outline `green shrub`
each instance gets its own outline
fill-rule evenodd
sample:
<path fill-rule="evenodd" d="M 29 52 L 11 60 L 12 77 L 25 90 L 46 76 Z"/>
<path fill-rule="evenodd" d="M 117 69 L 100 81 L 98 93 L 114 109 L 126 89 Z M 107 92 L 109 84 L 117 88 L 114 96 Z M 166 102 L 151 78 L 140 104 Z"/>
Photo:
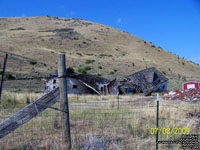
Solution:
<path fill-rule="evenodd" d="M 97 76 L 101 76 L 102 75 L 98 73 Z"/>
<path fill-rule="evenodd" d="M 86 62 L 86 64 L 90 64 L 95 62 L 95 60 L 86 60 L 85 64 Z"/>
<path fill-rule="evenodd" d="M 35 61 L 32 61 L 28 62 L 32 65 L 34 65 L 38 63 Z"/>
<path fill-rule="evenodd" d="M 112 71 L 108 74 L 113 75 L 115 73 Z"/>
<path fill-rule="evenodd" d="M 8 79 L 6 80 L 10 79 L 14 79 L 15 78 L 11 75 L 13 74 L 8 73 L 6 74 L 5 75 L 5 79 Z"/>
<path fill-rule="evenodd" d="M 102 66 L 97 67 L 100 69 L 102 69 Z"/>
<path fill-rule="evenodd" d="M 88 66 L 87 66 L 83 68 L 80 68 L 79 67 L 78 72 L 82 74 L 86 74 L 87 72 L 88 71 L 92 69 Z"/>
<path fill-rule="evenodd" d="M 115 70 L 114 68 L 114 72 L 117 72 L 116 68 Z"/>
<path fill-rule="evenodd" d="M 79 67 L 78 72 L 82 74 L 86 74 L 88 72 L 86 71 L 82 68 L 80 68 Z"/>
<path fill-rule="evenodd" d="M 68 70 L 72 72 L 74 72 L 74 68 L 73 67 L 69 67 Z"/>
<path fill-rule="evenodd" d="M 0 71 L 0 75 L 2 75 L 3 71 Z"/>
<path fill-rule="evenodd" d="M 87 66 L 83 68 L 85 69 L 83 70 L 88 71 L 92 69 L 88 66 Z"/>

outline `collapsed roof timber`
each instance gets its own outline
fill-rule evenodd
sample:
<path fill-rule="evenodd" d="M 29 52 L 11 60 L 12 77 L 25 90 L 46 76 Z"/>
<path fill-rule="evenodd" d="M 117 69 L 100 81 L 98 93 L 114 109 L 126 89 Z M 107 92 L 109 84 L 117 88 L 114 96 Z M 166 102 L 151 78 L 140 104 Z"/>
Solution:
<path fill-rule="evenodd" d="M 152 92 L 163 92 L 167 90 L 167 81 L 168 79 L 160 72 L 155 68 L 149 68 L 135 73 L 129 76 L 128 76 L 121 80 L 117 80 L 115 79 L 111 81 L 102 77 L 96 76 L 97 75 L 84 74 L 80 74 L 73 72 L 69 69 L 67 69 L 67 85 L 68 93 L 75 94 L 96 94 L 100 95 L 113 94 L 113 95 L 118 94 L 127 94 L 140 93 L 144 93 L 144 95 L 151 95 Z M 48 75 L 53 78 L 47 79 L 46 82 L 46 88 L 45 93 L 47 93 L 59 86 L 58 81 L 58 73 L 56 72 Z"/>

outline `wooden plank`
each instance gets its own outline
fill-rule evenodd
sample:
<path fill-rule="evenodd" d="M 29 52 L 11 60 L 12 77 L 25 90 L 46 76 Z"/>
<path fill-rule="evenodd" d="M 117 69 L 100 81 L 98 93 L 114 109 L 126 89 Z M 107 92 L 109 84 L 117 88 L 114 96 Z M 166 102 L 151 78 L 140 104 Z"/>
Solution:
<path fill-rule="evenodd" d="M 38 99 L 32 103 L 28 105 L 11 116 L 0 123 L 0 139 L 4 137 L 15 130 L 16 129 L 22 125 L 38 115 L 39 113 L 43 111 L 50 106 L 56 103 L 59 99 L 59 88 L 54 89 L 54 90 L 47 94 L 42 96 Z"/>
<path fill-rule="evenodd" d="M 8 54 L 6 52 L 6 55 L 4 61 L 3 69 L 1 81 L 0 90 L 0 105 L 1 103 L 1 98 L 3 87 L 4 76 L 6 68 L 7 58 L 8 58 Z"/>
<path fill-rule="evenodd" d="M 58 73 L 59 81 L 60 99 L 60 109 L 64 111 L 61 116 L 62 124 L 62 128 L 64 132 L 63 133 L 63 140 L 67 146 L 66 149 L 69 150 L 71 149 L 71 140 L 70 127 L 69 112 L 68 103 L 67 86 L 67 82 L 66 78 L 67 72 L 66 68 L 65 55 L 63 54 L 59 54 L 58 57 Z"/>

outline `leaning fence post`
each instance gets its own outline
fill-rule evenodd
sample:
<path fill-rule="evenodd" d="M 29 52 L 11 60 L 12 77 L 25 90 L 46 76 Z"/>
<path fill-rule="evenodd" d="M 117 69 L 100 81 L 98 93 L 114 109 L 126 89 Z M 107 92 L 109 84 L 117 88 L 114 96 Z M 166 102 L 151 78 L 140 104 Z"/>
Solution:
<path fill-rule="evenodd" d="M 6 68 L 6 64 L 8 55 L 7 52 L 4 60 L 4 62 L 3 69 L 1 81 L 0 90 L 0 105 L 1 103 L 1 98 L 3 86 L 4 76 Z"/>
<path fill-rule="evenodd" d="M 157 92 L 157 109 L 156 122 L 156 128 L 158 129 L 156 135 L 156 150 L 158 150 L 158 140 L 159 128 L 158 130 L 159 124 L 159 95 Z"/>
<path fill-rule="evenodd" d="M 63 134 L 64 140 L 67 144 L 67 149 L 70 150 L 71 148 L 71 141 L 70 128 L 69 111 L 68 103 L 67 88 L 67 82 L 66 77 L 67 73 L 66 68 L 65 55 L 63 54 L 59 54 L 58 57 L 58 71 L 59 83 L 60 99 L 60 109 L 64 111 L 64 114 L 63 112 L 61 117 L 62 121 L 62 128 L 64 131 L 64 136 Z"/>

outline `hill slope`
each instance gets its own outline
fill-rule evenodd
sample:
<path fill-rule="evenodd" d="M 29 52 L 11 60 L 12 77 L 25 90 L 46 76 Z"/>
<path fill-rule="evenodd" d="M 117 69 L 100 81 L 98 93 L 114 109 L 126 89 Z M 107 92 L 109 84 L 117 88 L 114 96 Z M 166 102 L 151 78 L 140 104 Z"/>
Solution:
<path fill-rule="evenodd" d="M 137 71 L 150 67 L 156 67 L 165 74 L 169 79 L 192 80 L 200 80 L 200 67 L 193 63 L 183 59 L 154 45 L 126 32 L 107 26 L 91 22 L 78 19 L 70 19 L 54 17 L 19 17 L 15 18 L 0 18 L 0 64 L 3 63 L 4 52 L 8 52 L 15 55 L 9 55 L 7 71 L 18 76 L 43 76 L 51 72 L 56 70 L 57 64 L 57 53 L 66 53 L 67 65 L 74 68 L 77 71 L 84 70 L 85 67 L 89 68 L 88 73 L 101 75 L 107 78 L 112 79 L 116 77 L 119 78 L 129 75 Z"/>

